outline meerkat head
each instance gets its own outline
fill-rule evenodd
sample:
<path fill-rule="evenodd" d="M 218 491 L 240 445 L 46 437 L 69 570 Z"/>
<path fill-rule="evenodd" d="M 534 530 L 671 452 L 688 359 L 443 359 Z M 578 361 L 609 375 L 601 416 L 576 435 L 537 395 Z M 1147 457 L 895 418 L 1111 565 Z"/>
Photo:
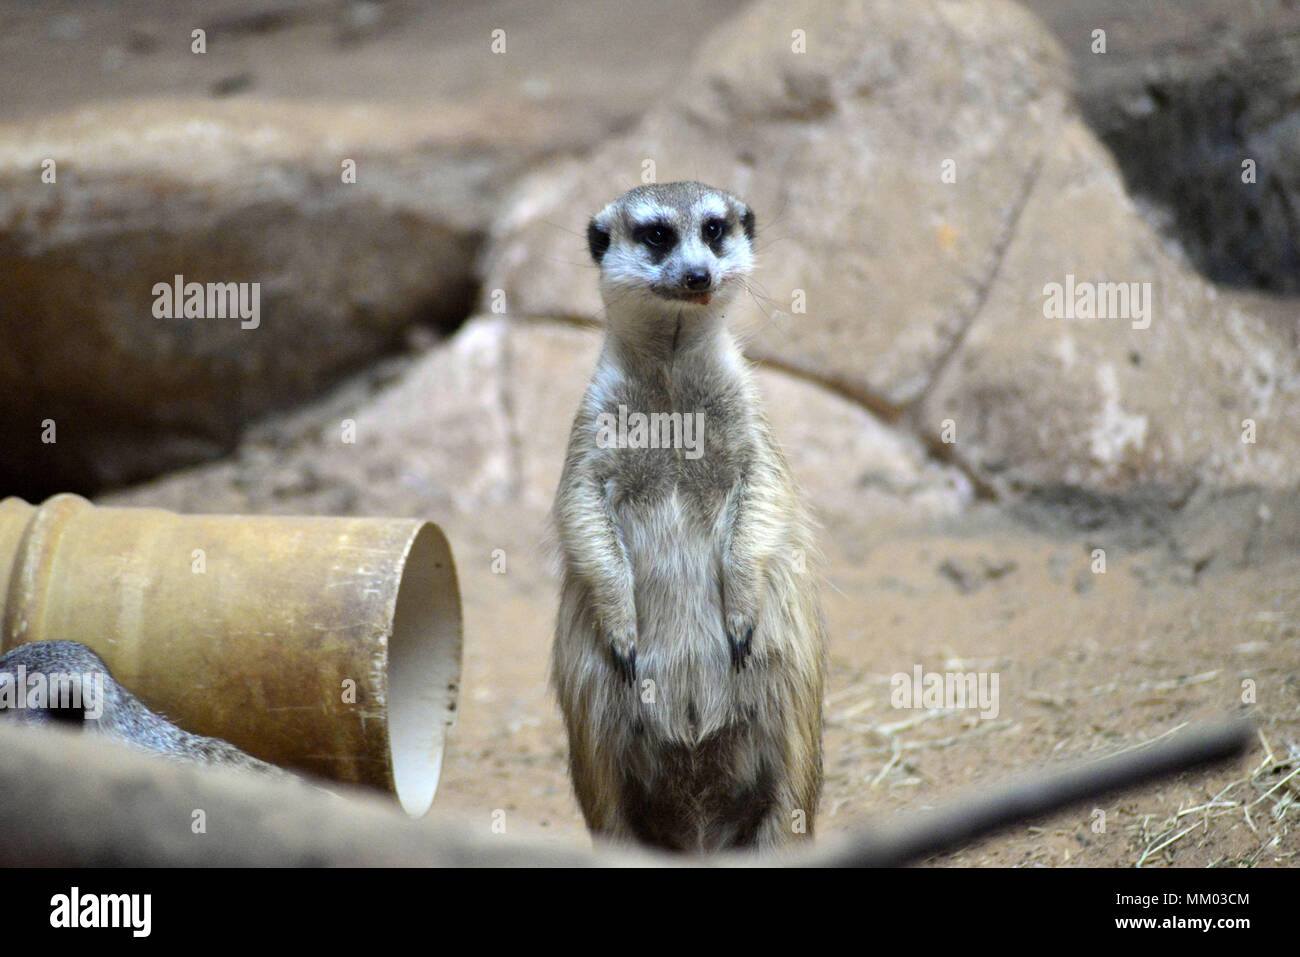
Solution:
<path fill-rule="evenodd" d="M 694 313 L 711 314 L 731 298 L 753 265 L 754 214 L 745 203 L 726 192 L 695 182 L 675 182 L 637 187 L 610 203 L 588 223 L 588 247 L 601 272 L 601 290 L 607 309 L 633 307 L 639 314 L 662 314 L 681 319 Z"/>

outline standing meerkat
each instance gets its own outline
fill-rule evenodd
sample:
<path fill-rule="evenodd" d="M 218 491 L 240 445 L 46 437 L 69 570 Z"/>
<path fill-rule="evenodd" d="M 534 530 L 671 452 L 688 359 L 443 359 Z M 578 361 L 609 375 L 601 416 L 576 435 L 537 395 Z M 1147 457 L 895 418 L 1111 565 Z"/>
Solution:
<path fill-rule="evenodd" d="M 811 835 L 822 782 L 822 701 L 826 656 L 825 627 L 810 559 L 813 549 L 810 522 L 767 422 L 747 363 L 726 324 L 724 311 L 753 268 L 754 213 L 741 200 L 697 182 L 639 186 L 603 208 L 588 224 L 589 249 L 598 266 L 608 325 L 599 361 L 575 419 L 553 513 L 563 560 L 562 587 L 552 658 L 552 680 L 568 729 L 571 777 L 588 826 L 596 837 L 691 851 L 774 846 Z"/>

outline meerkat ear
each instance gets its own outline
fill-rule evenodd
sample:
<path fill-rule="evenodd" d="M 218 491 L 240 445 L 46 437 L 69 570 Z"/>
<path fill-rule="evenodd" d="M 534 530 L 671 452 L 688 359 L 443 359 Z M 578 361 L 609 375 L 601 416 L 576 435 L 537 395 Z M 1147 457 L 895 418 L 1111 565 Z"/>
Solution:
<path fill-rule="evenodd" d="M 611 242 L 611 235 L 608 227 L 601 227 L 594 218 L 588 223 L 587 238 L 590 252 L 596 263 L 600 263 Z"/>
<path fill-rule="evenodd" d="M 745 211 L 741 218 L 742 227 L 748 240 L 752 241 L 754 237 L 755 223 L 755 217 L 752 209 L 746 207 Z"/>

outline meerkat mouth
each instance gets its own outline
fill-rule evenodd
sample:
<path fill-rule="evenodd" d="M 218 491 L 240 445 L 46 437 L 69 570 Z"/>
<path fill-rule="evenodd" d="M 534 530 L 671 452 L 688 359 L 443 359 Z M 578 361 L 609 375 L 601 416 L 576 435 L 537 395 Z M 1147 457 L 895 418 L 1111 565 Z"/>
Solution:
<path fill-rule="evenodd" d="M 656 294 L 662 298 L 678 302 L 688 302 L 700 305 L 708 305 L 714 295 L 713 291 L 693 293 L 674 289 L 661 289 L 655 289 Z"/>

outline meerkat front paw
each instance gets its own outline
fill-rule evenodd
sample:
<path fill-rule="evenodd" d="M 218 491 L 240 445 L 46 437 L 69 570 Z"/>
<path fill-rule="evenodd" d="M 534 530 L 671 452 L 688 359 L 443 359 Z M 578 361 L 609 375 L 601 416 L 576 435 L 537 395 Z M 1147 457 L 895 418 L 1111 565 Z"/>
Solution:
<path fill-rule="evenodd" d="M 607 634 L 607 643 L 614 672 L 621 680 L 629 685 L 634 685 L 636 677 L 636 638 L 634 630 L 619 630 Z"/>
<path fill-rule="evenodd" d="M 733 612 L 726 615 L 725 624 L 733 669 L 738 672 L 744 668 L 752 650 L 752 642 L 754 630 L 754 621 L 752 617 L 738 612 Z"/>

